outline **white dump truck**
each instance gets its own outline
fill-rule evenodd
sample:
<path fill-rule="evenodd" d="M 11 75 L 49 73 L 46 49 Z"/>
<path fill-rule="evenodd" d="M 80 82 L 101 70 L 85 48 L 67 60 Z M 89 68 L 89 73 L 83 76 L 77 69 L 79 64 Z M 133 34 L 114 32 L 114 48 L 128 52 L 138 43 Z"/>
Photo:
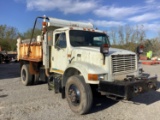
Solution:
<path fill-rule="evenodd" d="M 44 16 L 45 17 L 37 17 L 34 25 L 32 34 L 30 39 L 26 40 L 21 40 L 20 37 L 17 41 L 17 56 L 20 63 L 21 73 L 21 80 L 24 85 L 30 85 L 38 81 L 48 81 L 49 89 L 52 89 L 52 85 L 54 85 L 55 93 L 61 92 L 62 98 L 66 98 L 70 107 L 72 111 L 78 114 L 83 114 L 87 113 L 91 109 L 93 101 L 93 96 L 96 92 L 107 97 L 117 99 L 124 99 L 128 100 L 142 93 L 157 89 L 157 76 L 149 77 L 149 74 L 144 74 L 139 68 L 137 54 L 133 52 L 126 50 L 111 48 L 108 36 L 105 32 L 95 29 L 91 23 L 87 23 L 71 21 L 63 20 L 58 19 Z M 37 36 L 37 38 L 33 38 L 34 30 L 36 23 L 39 18 L 43 19 L 42 24 L 42 34 Z M 142 48 L 138 51 L 141 52 Z"/>

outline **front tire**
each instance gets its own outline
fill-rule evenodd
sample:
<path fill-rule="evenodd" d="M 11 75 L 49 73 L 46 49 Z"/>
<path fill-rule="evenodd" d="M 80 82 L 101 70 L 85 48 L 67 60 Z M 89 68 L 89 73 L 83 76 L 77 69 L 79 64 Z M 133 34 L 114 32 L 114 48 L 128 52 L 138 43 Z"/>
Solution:
<path fill-rule="evenodd" d="M 88 112 L 91 108 L 92 107 L 93 97 L 91 88 L 89 84 L 86 84 L 84 78 L 82 76 L 74 75 L 76 76 L 72 76 L 67 80 L 65 90 L 66 97 L 69 105 L 72 111 L 78 114 L 84 114 Z"/>
<path fill-rule="evenodd" d="M 27 64 L 23 64 L 22 68 L 21 69 L 21 79 L 22 83 L 26 86 L 31 85 L 33 81 L 33 74 L 32 76 L 29 72 L 29 65 Z"/>

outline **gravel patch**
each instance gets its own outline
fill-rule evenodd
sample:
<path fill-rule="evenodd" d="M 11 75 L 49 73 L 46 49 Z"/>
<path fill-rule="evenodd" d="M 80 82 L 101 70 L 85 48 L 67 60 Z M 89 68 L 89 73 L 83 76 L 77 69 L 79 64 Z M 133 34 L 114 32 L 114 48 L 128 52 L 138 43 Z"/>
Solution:
<path fill-rule="evenodd" d="M 160 118 L 159 114 L 160 108 L 160 88 L 156 91 L 151 92 L 140 95 L 130 101 L 115 101 L 108 99 L 104 97 L 100 98 L 96 98 L 94 104 L 90 113 L 85 115 L 77 115 L 72 112 L 69 107 L 66 99 L 61 99 L 61 94 L 56 94 L 52 91 L 48 91 L 48 87 L 47 84 L 43 84 L 31 86 L 23 86 L 20 80 L 19 69 L 19 63 L 11 63 L 9 64 L 0 64 L 0 120 L 159 120 Z M 145 71 L 149 73 L 153 76 L 157 73 L 158 79 L 160 82 L 160 65 L 156 65 L 152 66 L 142 65 Z"/>

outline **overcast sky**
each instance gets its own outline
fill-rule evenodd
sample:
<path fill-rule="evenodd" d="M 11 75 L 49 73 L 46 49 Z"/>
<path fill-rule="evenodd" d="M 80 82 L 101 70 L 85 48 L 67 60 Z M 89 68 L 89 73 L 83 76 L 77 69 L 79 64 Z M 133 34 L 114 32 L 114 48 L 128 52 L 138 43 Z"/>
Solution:
<path fill-rule="evenodd" d="M 1 0 L 0 3 L 0 24 L 6 24 L 10 26 L 16 27 L 19 31 L 19 32 L 23 32 L 30 28 L 32 28 L 34 21 L 34 20 L 37 16 L 41 16 L 45 15 L 51 17 L 70 20 L 81 21 L 91 22 L 97 27 L 100 29 L 104 30 L 108 30 L 113 27 L 117 27 L 121 25 L 131 25 L 129 26 L 143 25 L 148 37 L 154 37 L 157 35 L 157 31 L 160 31 L 160 0 Z"/>

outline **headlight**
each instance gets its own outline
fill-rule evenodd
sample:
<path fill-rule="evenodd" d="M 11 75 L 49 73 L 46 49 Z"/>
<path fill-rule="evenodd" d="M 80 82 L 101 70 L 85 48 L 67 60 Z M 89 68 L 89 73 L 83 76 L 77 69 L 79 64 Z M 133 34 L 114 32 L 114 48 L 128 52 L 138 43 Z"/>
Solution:
<path fill-rule="evenodd" d="M 101 74 L 103 75 L 98 75 L 98 80 L 106 80 L 107 78 L 107 74 Z"/>

